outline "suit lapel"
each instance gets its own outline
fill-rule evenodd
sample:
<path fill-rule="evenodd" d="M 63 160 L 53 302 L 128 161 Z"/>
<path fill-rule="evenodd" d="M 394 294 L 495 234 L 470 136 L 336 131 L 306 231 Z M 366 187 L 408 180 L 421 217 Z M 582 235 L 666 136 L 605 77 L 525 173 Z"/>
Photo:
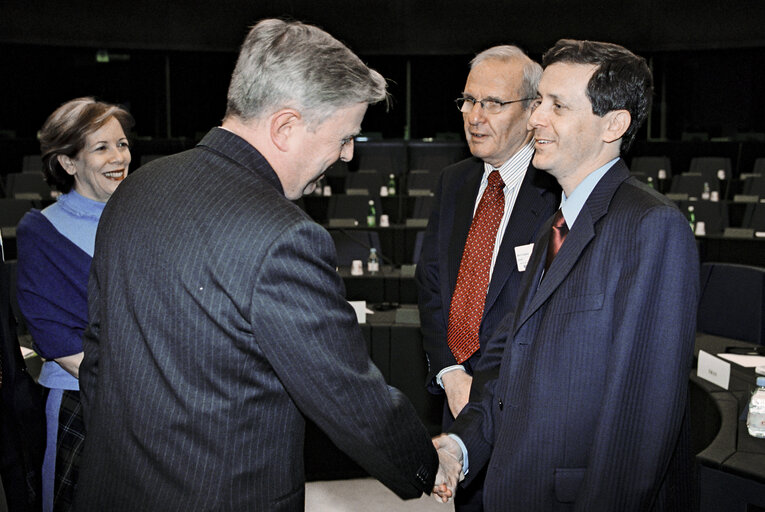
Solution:
<path fill-rule="evenodd" d="M 535 246 L 531 264 L 535 265 L 534 272 L 535 280 L 527 282 L 523 295 L 523 303 L 519 303 L 520 314 L 514 328 L 514 333 L 543 305 L 566 278 L 580 258 L 584 251 L 596 234 L 595 229 L 597 223 L 607 212 L 611 199 L 622 182 L 629 177 L 629 170 L 621 158 L 608 170 L 595 187 L 585 203 L 548 272 L 540 282 L 541 271 L 545 262 L 551 221 L 546 223 Z"/>
<path fill-rule="evenodd" d="M 523 180 L 504 235 L 490 283 L 484 311 L 484 315 L 490 310 L 513 271 L 517 268 L 515 247 L 527 244 L 536 237 L 535 230 L 539 223 L 539 217 L 544 214 L 547 201 L 543 196 L 544 189 L 534 185 L 534 176 L 538 171 L 530 164 Z"/>

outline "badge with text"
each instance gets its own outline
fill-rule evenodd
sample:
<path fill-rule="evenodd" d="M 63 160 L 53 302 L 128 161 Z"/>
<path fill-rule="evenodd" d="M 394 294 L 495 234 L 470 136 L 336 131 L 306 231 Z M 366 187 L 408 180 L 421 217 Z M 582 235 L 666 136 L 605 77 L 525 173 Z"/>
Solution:
<path fill-rule="evenodd" d="M 529 260 L 533 250 L 534 245 L 533 243 L 521 246 L 515 246 L 515 252 L 518 271 L 521 272 L 525 271 Z"/>

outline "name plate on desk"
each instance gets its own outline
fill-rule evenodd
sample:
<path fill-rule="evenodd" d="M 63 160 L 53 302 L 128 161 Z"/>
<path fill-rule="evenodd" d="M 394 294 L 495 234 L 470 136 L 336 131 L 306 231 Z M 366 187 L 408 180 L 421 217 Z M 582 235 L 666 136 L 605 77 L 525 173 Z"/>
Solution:
<path fill-rule="evenodd" d="M 731 364 L 702 350 L 700 350 L 698 357 L 697 376 L 721 387 L 727 390 L 729 387 Z"/>
<path fill-rule="evenodd" d="M 328 222 L 330 228 L 338 228 L 355 227 L 359 224 L 356 219 L 346 218 L 330 218 Z"/>

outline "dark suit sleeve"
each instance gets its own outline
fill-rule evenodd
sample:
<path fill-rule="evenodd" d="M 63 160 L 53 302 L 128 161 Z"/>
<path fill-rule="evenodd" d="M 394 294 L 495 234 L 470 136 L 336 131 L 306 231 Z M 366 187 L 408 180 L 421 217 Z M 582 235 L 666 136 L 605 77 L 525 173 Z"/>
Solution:
<path fill-rule="evenodd" d="M 608 371 L 588 466 L 576 500 L 576 510 L 648 510 L 665 474 L 678 438 L 687 400 L 688 378 L 692 359 L 698 297 L 698 256 L 694 238 L 683 215 L 675 208 L 665 206 L 649 210 L 638 222 L 635 235 L 629 243 L 637 262 L 634 268 L 620 270 L 612 325 L 613 335 L 611 352 L 603 355 Z"/>
<path fill-rule="evenodd" d="M 88 310 L 89 322 L 83 334 L 82 340 L 84 355 L 79 370 L 80 401 L 83 408 L 83 419 L 87 430 L 87 426 L 92 406 L 95 402 L 94 397 L 96 392 L 98 381 L 99 343 L 101 312 L 101 297 L 96 260 L 91 268 L 88 286 Z"/>
<path fill-rule="evenodd" d="M 440 271 L 440 259 L 449 257 L 439 249 L 445 245 L 439 239 L 441 228 L 442 203 L 444 191 L 444 173 L 442 173 L 435 196 L 434 203 L 424 237 L 421 254 L 417 266 L 415 275 L 418 291 L 418 302 L 423 345 L 428 361 L 428 374 L 425 386 L 433 393 L 442 393 L 443 391 L 435 382 L 435 376 L 446 367 L 458 364 L 447 344 L 447 334 L 449 310 L 443 306 L 441 290 L 448 283 L 443 283 Z"/>
<path fill-rule="evenodd" d="M 328 233 L 316 224 L 307 220 L 286 230 L 270 248 L 256 279 L 250 315 L 256 339 L 278 378 L 302 413 L 316 423 L 336 445 L 402 498 L 414 498 L 432 489 L 438 462 L 431 440 L 410 402 L 400 391 L 386 385 L 380 372 L 371 362 L 354 311 L 345 299 L 342 282 L 336 271 L 334 246 Z"/>

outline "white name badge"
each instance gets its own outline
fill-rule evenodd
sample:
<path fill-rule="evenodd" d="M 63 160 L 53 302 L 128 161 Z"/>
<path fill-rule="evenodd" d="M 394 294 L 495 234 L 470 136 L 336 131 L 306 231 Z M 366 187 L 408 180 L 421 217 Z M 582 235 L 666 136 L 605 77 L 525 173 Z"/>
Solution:
<path fill-rule="evenodd" d="M 697 376 L 715 384 L 727 390 L 729 386 L 731 364 L 702 350 L 699 350 L 698 361 Z"/>
<path fill-rule="evenodd" d="M 519 272 L 524 272 L 526 268 L 531 255 L 533 250 L 534 244 L 533 243 L 521 246 L 517 246 L 514 248 L 516 257 L 517 267 Z"/>

